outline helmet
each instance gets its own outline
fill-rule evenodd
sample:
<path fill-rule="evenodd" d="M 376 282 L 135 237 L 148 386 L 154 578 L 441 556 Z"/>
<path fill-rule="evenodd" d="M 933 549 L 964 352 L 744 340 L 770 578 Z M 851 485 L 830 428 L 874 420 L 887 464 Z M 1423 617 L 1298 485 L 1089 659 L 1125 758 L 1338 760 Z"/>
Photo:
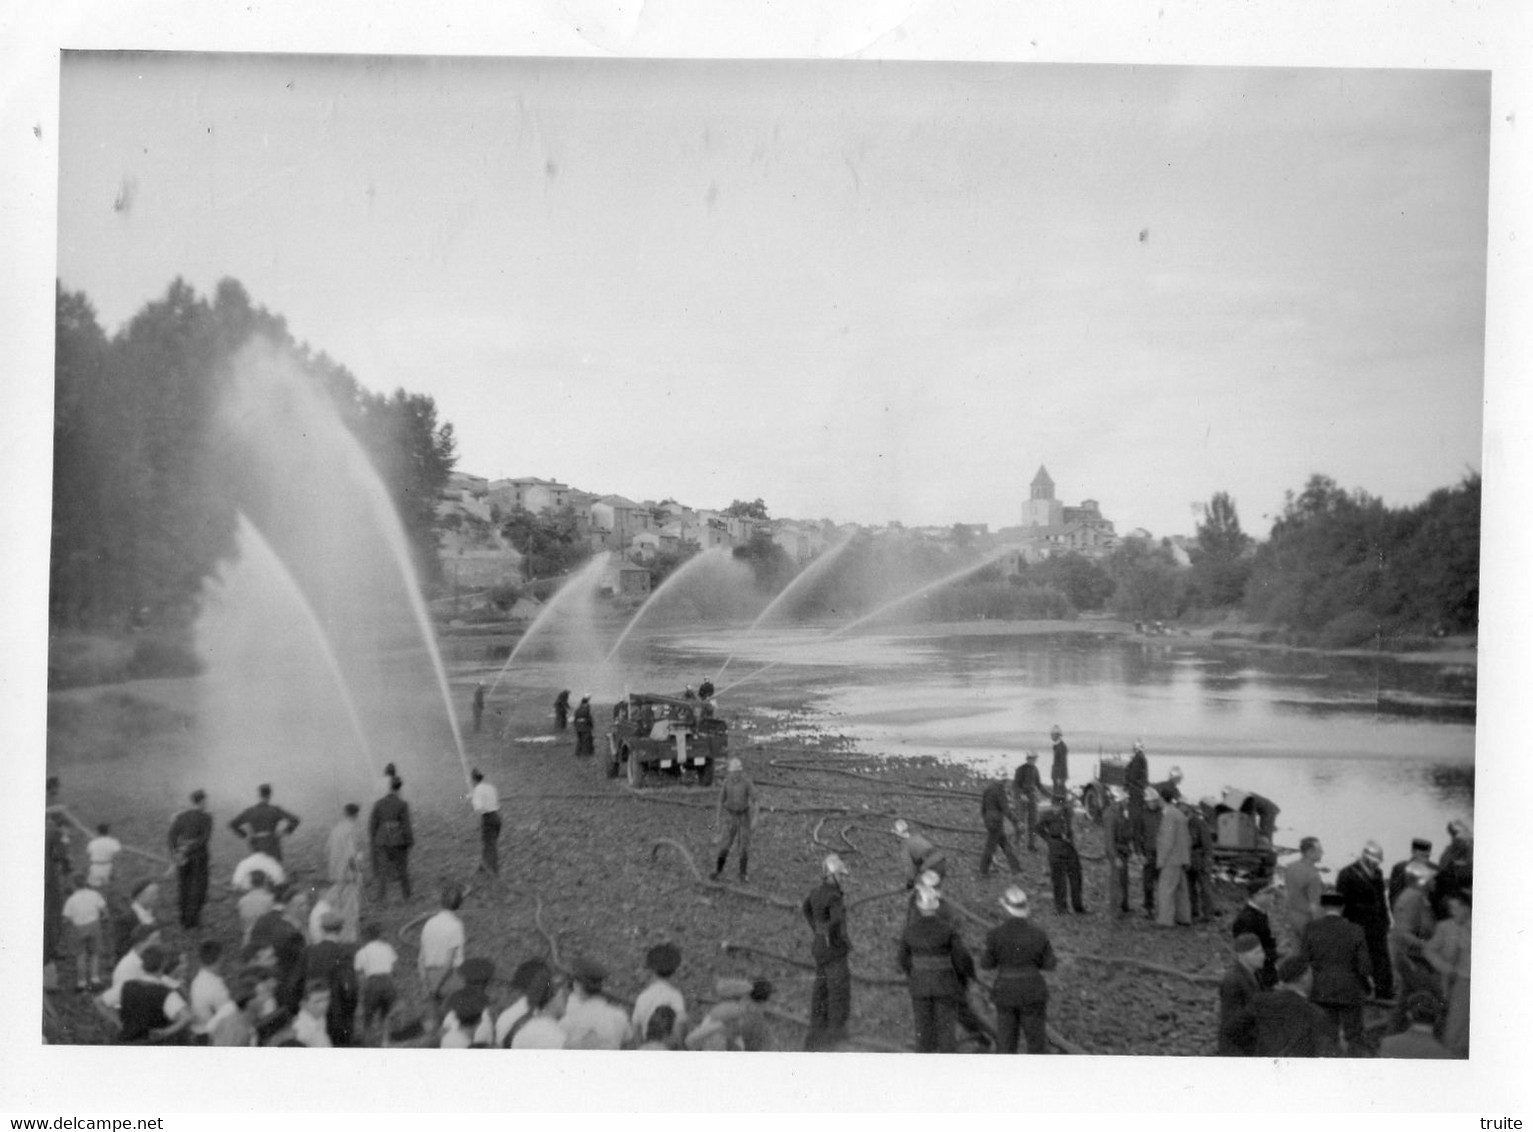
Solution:
<path fill-rule="evenodd" d="M 835 876 L 849 876 L 849 869 L 837 854 L 831 853 L 824 858 L 823 867 L 824 874 L 828 877 Z"/>
<path fill-rule="evenodd" d="M 743 770 L 743 762 L 737 757 L 731 757 L 726 764 L 726 770 L 729 772 L 735 772 Z"/>
<path fill-rule="evenodd" d="M 908 823 L 903 819 L 897 819 L 893 826 L 893 833 L 900 838 L 904 838 L 908 837 L 910 833 Z"/>
<path fill-rule="evenodd" d="M 916 888 L 916 907 L 919 912 L 930 915 L 935 913 L 940 904 L 940 899 L 935 889 L 921 885 Z"/>
<path fill-rule="evenodd" d="M 1142 754 L 1146 750 L 1142 739 L 1136 739 L 1133 744 L 1133 750 L 1135 753 Z"/>
<path fill-rule="evenodd" d="M 923 886 L 933 889 L 934 891 L 940 887 L 942 875 L 934 870 L 924 870 L 919 877 L 919 883 Z"/>

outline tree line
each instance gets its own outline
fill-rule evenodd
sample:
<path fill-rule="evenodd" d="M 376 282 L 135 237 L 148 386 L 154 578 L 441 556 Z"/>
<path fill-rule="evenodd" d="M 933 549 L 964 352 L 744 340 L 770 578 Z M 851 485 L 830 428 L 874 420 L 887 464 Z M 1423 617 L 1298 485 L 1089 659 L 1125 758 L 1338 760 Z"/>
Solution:
<path fill-rule="evenodd" d="M 432 397 L 399 389 L 387 395 L 366 390 L 344 365 L 294 340 L 283 318 L 253 304 L 243 286 L 231 278 L 220 281 L 210 302 L 178 277 L 160 298 L 147 304 L 116 334 L 107 337 L 87 296 L 56 283 L 56 347 L 50 623 L 57 627 L 118 630 L 131 626 L 182 627 L 194 617 L 203 580 L 234 550 L 235 511 L 232 483 L 215 441 L 214 415 L 229 382 L 231 358 L 254 336 L 263 336 L 327 396 L 376 469 L 402 522 L 423 580 L 440 578 L 435 507 L 456 460 L 452 425 L 439 421 Z"/>

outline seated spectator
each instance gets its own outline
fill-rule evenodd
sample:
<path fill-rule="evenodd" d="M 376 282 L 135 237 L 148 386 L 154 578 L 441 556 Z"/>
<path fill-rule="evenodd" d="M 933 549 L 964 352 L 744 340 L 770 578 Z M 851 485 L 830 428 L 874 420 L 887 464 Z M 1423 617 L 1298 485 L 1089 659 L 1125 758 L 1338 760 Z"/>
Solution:
<path fill-rule="evenodd" d="M 677 1049 L 676 1032 L 677 1016 L 673 1006 L 662 1004 L 654 1009 L 649 1018 L 645 1033 L 645 1040 L 635 1048 L 642 1050 L 657 1050 L 672 1051 Z"/>
<path fill-rule="evenodd" d="M 511 1049 L 563 1049 L 566 1045 L 566 1033 L 558 1021 L 564 1009 L 568 989 L 560 977 L 539 971 L 529 982 L 526 993 L 528 1012 L 512 1026 L 509 1036 Z"/>
<path fill-rule="evenodd" d="M 540 959 L 532 959 L 524 962 L 517 967 L 510 978 L 511 999 L 509 1005 L 497 1016 L 494 1034 L 494 1043 L 497 1047 L 510 1048 L 510 1038 L 521 1019 L 530 1013 L 527 991 L 534 979 L 540 975 L 547 975 L 551 972 L 547 963 Z"/>
<path fill-rule="evenodd" d="M 176 1044 L 191 1022 L 191 1014 L 186 1000 L 181 994 L 175 972 L 178 956 L 159 945 L 150 945 L 142 951 L 142 975 L 125 983 L 121 989 L 121 1027 L 117 1040 L 123 1044 Z"/>
<path fill-rule="evenodd" d="M 627 1013 L 604 996 L 603 987 L 608 972 L 601 965 L 585 957 L 579 957 L 570 965 L 574 983 L 561 1022 L 567 1036 L 566 1048 L 620 1050 L 629 1032 L 630 1020 Z"/>

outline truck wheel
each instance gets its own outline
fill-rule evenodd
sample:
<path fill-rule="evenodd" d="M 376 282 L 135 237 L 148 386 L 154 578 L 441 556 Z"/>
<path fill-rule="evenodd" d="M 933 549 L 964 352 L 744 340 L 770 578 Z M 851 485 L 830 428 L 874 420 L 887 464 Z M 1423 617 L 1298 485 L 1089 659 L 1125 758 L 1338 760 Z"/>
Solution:
<path fill-rule="evenodd" d="M 645 775 L 641 760 L 635 752 L 628 750 L 627 755 L 627 775 L 630 786 L 637 787 L 642 786 Z"/>

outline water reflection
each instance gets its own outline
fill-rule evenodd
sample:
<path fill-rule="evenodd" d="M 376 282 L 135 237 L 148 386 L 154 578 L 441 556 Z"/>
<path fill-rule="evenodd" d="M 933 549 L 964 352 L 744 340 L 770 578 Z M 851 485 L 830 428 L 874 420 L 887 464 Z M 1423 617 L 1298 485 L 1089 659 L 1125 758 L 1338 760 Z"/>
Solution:
<path fill-rule="evenodd" d="M 1060 722 L 1070 745 L 1072 782 L 1087 782 L 1099 754 L 1123 754 L 1138 735 L 1146 739 L 1153 778 L 1180 764 L 1186 775 L 1184 790 L 1195 797 L 1217 793 L 1227 784 L 1255 790 L 1282 805 L 1278 841 L 1295 846 L 1301 836 L 1318 835 L 1331 848 L 1330 865 L 1340 868 L 1368 838 L 1381 841 L 1391 861 L 1407 857 L 1410 839 L 1422 835 L 1440 843 L 1448 818 L 1472 813 L 1474 780 L 1473 671 L 1384 659 L 1255 652 L 1088 635 L 900 639 L 892 637 L 841 639 L 829 655 L 814 632 L 783 630 L 766 639 L 695 638 L 676 644 L 697 651 L 733 650 L 739 658 L 776 664 L 771 681 L 777 691 L 798 682 L 810 707 L 867 751 L 932 755 L 1008 776 L 1028 749 L 1047 751 L 1049 725 Z M 1418 698 L 1423 714 L 1411 714 L 1387 697 Z"/>

